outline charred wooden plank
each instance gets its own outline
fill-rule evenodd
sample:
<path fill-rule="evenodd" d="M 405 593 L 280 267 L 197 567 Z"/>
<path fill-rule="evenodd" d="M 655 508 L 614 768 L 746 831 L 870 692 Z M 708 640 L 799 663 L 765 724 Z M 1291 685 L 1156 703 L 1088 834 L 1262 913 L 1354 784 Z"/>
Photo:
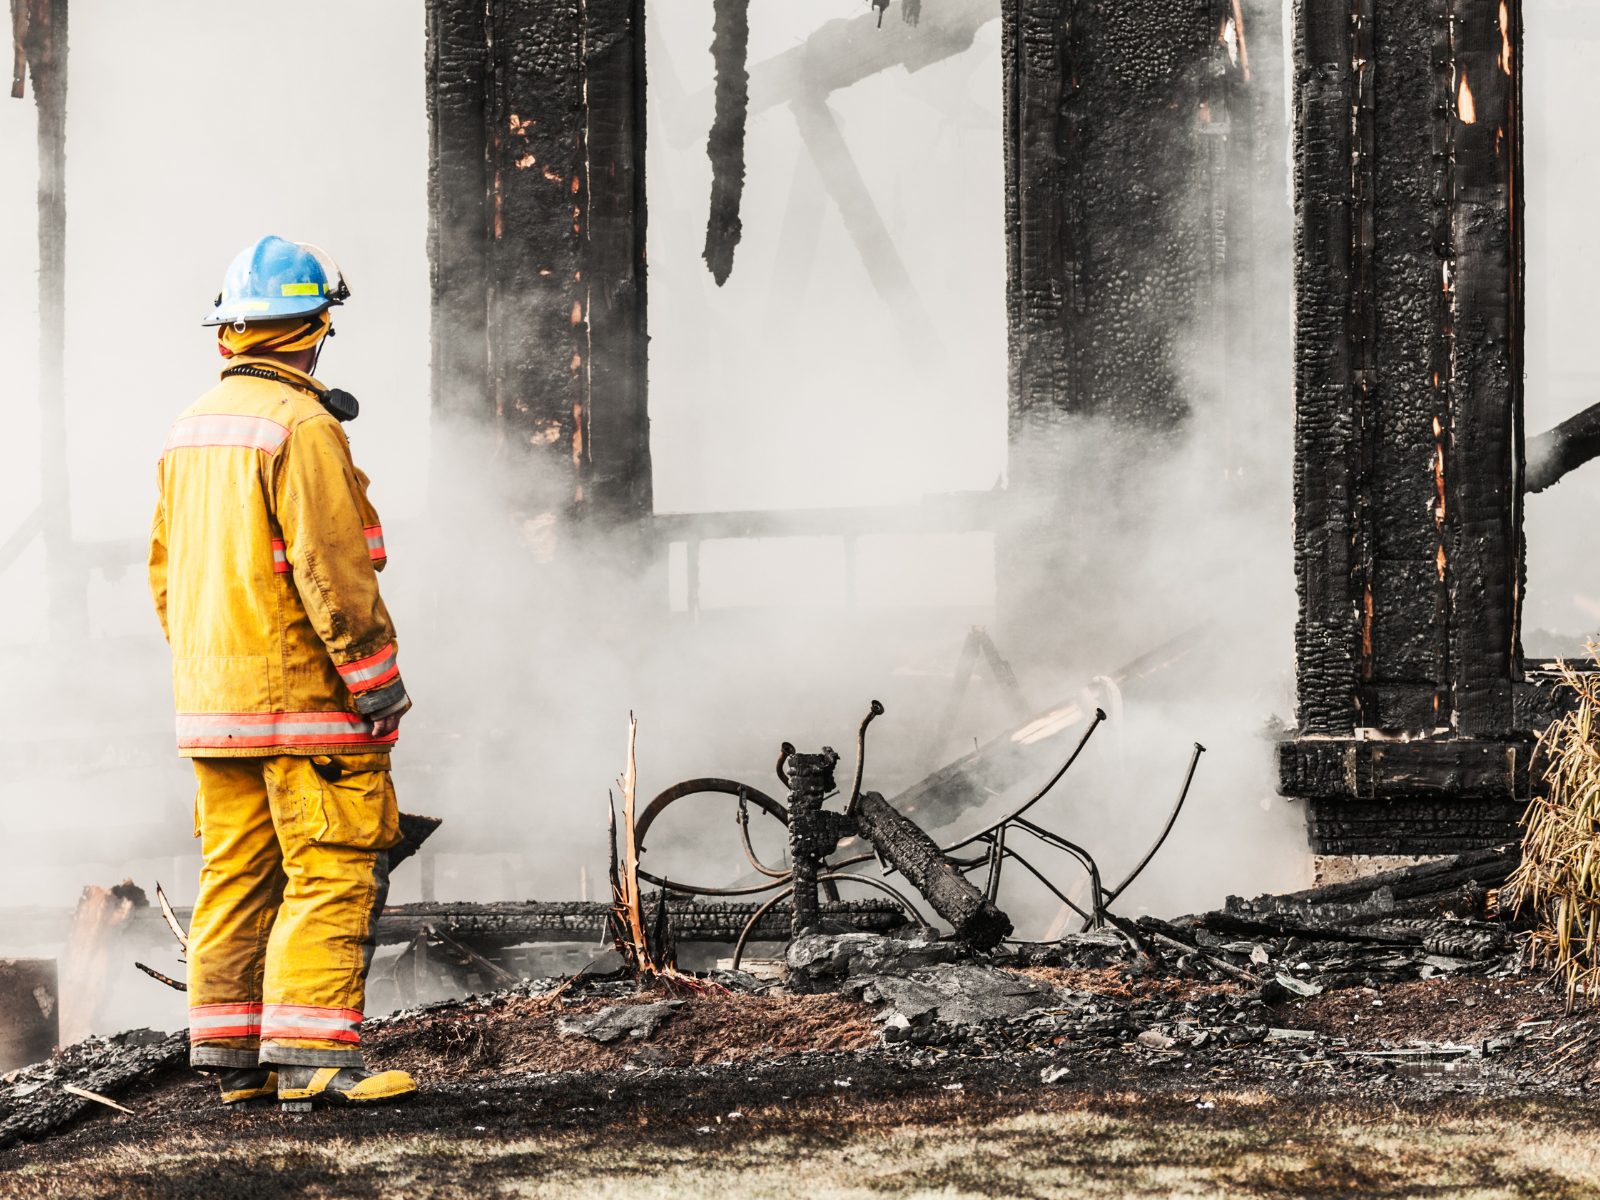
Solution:
<path fill-rule="evenodd" d="M 1433 861 L 1371 875 L 1362 878 L 1281 895 L 1262 895 L 1249 900 L 1229 896 L 1225 908 L 1240 913 L 1273 911 L 1280 912 L 1311 911 L 1334 905 L 1359 906 L 1381 890 L 1396 898 L 1408 898 L 1452 890 L 1470 881 L 1498 887 L 1520 863 L 1520 846 L 1510 845 L 1487 850 L 1451 855 Z"/>
<path fill-rule="evenodd" d="M 602 902 L 563 901 L 531 901 L 484 904 L 458 903 L 426 903 L 387 907 L 381 914 L 377 930 L 378 944 L 389 945 L 409 942 L 430 925 L 479 950 L 536 942 L 601 942 L 605 937 L 610 906 Z M 668 899 L 669 922 L 676 941 L 737 942 L 743 927 L 761 905 L 753 902 L 704 903 L 678 898 Z M 865 932 L 888 933 L 908 923 L 899 906 L 885 899 L 821 903 L 818 914 L 822 920 L 850 925 Z M 769 912 L 750 935 L 752 941 L 788 941 L 790 914 L 781 904 Z"/>

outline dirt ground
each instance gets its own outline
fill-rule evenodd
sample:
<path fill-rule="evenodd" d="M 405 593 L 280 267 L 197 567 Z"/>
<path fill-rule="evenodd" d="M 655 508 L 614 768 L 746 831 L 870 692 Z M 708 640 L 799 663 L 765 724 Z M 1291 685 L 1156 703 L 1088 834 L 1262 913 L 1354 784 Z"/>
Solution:
<path fill-rule="evenodd" d="M 1172 1196 L 1600 1196 L 1600 1049 L 1585 1013 L 1565 1014 L 1562 998 L 1531 980 L 1443 979 L 1329 993 L 1269 1010 L 1272 1026 L 1323 1035 L 1213 1049 L 1157 1048 L 1101 1037 L 1004 1048 L 1005 1030 L 952 1048 L 878 1045 L 871 1007 L 837 996 L 693 995 L 651 1039 L 603 1046 L 557 1031 L 558 1016 L 662 997 L 586 998 L 572 1004 L 515 996 L 449 1005 L 376 1024 L 367 1046 L 373 1064 L 412 1069 L 424 1086 L 414 1102 L 360 1111 L 221 1111 L 211 1081 L 174 1068 L 120 1098 L 132 1116 L 101 1108 L 54 1138 L 0 1155 L 0 1196 L 51 1198 L 540 1197 Z M 1107 972 L 1038 972 L 1057 984 L 1146 1009 L 1226 1013 L 1241 989 L 1179 980 L 1131 981 Z M 1470 1064 L 1398 1065 L 1343 1051 L 1391 1049 L 1419 1039 L 1475 1044 L 1498 1038 L 1507 1045 Z M 1345 1038 L 1341 1052 L 1310 1051 Z"/>

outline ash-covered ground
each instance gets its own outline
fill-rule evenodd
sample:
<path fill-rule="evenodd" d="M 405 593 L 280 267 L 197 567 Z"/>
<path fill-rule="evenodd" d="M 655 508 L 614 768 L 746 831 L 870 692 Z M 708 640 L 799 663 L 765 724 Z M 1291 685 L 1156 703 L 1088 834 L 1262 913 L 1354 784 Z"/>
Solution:
<path fill-rule="evenodd" d="M 735 976 L 641 987 L 625 979 L 586 979 L 443 1003 L 370 1022 L 366 1046 L 372 1065 L 409 1069 L 423 1085 L 414 1102 L 366 1110 L 222 1111 L 212 1083 L 176 1061 L 150 1069 L 115 1097 L 129 1115 L 92 1102 L 65 1127 L 0 1157 L 0 1194 L 11 1196 L 217 1197 L 1036 1195 L 1600 1195 L 1600 1110 L 1592 1096 L 1600 1071 L 1600 1022 L 1518 964 L 1514 953 L 1424 979 L 1295 995 L 1137 960 L 1098 967 L 997 965 L 925 944 L 859 936 L 816 949 L 785 986 Z M 137 1051 L 93 1040 L 0 1086 L 0 1128 L 73 1081 L 88 1089 L 118 1054 L 158 1052 L 149 1036 Z"/>

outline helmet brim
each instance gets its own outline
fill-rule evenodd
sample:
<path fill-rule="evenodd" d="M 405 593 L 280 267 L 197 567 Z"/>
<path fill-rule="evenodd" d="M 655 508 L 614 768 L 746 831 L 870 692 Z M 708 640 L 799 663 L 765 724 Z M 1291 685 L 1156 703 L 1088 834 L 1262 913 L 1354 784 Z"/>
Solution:
<path fill-rule="evenodd" d="M 227 302 L 215 308 L 202 322 L 203 327 L 231 324 L 242 320 L 247 323 L 312 316 L 342 302 L 328 296 L 275 298 L 268 300 L 244 300 Z"/>

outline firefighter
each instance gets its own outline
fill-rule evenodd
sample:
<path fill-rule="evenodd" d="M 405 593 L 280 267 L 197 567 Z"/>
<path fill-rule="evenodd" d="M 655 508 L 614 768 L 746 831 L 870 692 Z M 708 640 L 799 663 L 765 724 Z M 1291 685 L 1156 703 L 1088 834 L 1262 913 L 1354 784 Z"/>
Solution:
<path fill-rule="evenodd" d="M 398 671 L 396 634 L 376 580 L 386 561 L 382 527 L 367 497 L 368 478 L 354 466 L 340 419 L 354 415 L 354 400 L 312 377 L 324 338 L 332 334 L 330 309 L 350 295 L 336 264 L 317 248 L 268 236 L 235 257 L 206 326 L 215 327 L 224 364 L 220 381 L 173 424 L 158 466 L 159 497 L 150 534 L 149 573 L 153 599 L 172 651 L 179 754 L 191 759 L 198 781 L 194 820 L 204 859 L 189 937 L 187 974 L 192 1065 L 219 1076 L 224 1104 L 265 1098 L 342 1103 L 389 1101 L 417 1090 L 404 1071 L 367 1072 L 359 1046 L 365 984 L 387 888 L 388 850 L 401 840 L 389 759 L 402 715 L 412 706 Z"/>

